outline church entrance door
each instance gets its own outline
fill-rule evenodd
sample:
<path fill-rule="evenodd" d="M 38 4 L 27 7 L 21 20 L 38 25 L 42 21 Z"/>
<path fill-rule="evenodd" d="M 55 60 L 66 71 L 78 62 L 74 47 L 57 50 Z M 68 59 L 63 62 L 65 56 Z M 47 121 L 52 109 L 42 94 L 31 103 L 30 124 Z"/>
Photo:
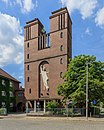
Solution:
<path fill-rule="evenodd" d="M 37 113 L 39 111 L 44 111 L 44 101 L 37 101 L 36 104 L 36 109 Z"/>

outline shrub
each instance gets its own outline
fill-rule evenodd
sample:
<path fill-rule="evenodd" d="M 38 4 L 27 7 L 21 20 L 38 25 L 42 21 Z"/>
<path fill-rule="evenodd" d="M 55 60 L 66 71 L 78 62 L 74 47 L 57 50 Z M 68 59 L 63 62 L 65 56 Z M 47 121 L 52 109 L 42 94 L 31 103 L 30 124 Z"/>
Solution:
<path fill-rule="evenodd" d="M 53 101 L 48 102 L 46 106 L 46 108 L 50 109 L 55 108 L 59 107 L 58 106 L 58 101 L 57 103 L 54 99 Z"/>

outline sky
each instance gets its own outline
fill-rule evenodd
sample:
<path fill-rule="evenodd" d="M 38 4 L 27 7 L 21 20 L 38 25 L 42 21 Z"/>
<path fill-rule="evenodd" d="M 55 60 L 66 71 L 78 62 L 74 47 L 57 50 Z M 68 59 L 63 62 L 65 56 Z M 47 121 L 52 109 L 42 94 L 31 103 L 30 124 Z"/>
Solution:
<path fill-rule="evenodd" d="M 51 12 L 52 12 L 59 9 L 63 7 L 67 7 L 68 10 L 72 20 L 72 55 L 73 57 L 82 54 L 91 55 L 95 55 L 97 59 L 97 61 L 101 61 L 104 62 L 104 0 L 0 0 L 0 67 L 10 74 L 18 80 L 20 81 L 22 86 L 24 86 L 24 27 L 26 24 L 26 22 L 31 20 L 35 18 L 39 18 L 47 32 L 48 33 L 50 29 L 50 25 L 49 16 L 51 16 Z"/>

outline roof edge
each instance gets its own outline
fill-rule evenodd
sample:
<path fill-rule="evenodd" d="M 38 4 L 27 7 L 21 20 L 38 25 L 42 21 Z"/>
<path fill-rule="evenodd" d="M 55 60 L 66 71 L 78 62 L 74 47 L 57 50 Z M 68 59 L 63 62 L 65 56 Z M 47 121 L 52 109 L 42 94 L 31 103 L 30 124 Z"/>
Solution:
<path fill-rule="evenodd" d="M 21 82 L 16 79 L 12 76 L 2 69 L 0 67 L 0 70 L 7 74 L 7 75 L 11 77 L 8 77 L 4 75 L 3 76 L 1 72 L 0 74 L 1 76 L 7 78 L 16 82 L 21 83 Z"/>
<path fill-rule="evenodd" d="M 61 8 L 57 10 L 52 12 L 52 14 L 59 12 L 66 9 L 68 12 L 67 7 L 63 7 L 65 8 Z"/>

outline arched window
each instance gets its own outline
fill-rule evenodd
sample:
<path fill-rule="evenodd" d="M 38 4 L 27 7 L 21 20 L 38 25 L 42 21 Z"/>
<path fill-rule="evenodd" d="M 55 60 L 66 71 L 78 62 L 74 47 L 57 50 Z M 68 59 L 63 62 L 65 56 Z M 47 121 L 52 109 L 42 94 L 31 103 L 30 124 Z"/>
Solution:
<path fill-rule="evenodd" d="M 60 78 L 62 78 L 62 74 L 64 73 L 60 72 Z"/>
<path fill-rule="evenodd" d="M 29 48 L 29 41 L 27 44 L 27 48 Z"/>
<path fill-rule="evenodd" d="M 63 45 L 60 46 L 60 51 L 63 51 Z"/>
<path fill-rule="evenodd" d="M 28 66 L 27 64 L 27 70 L 31 69 L 30 68 L 29 64 Z"/>
<path fill-rule="evenodd" d="M 31 94 L 31 89 L 29 89 L 29 93 Z"/>
<path fill-rule="evenodd" d="M 29 82 L 30 78 L 28 76 L 27 78 L 27 82 Z"/>
<path fill-rule="evenodd" d="M 63 38 L 63 32 L 60 33 L 60 38 Z"/>
<path fill-rule="evenodd" d="M 49 95 L 49 93 L 46 94 Z"/>
<path fill-rule="evenodd" d="M 63 59 L 61 57 L 60 62 L 60 64 L 63 64 Z"/>
<path fill-rule="evenodd" d="M 29 59 L 29 54 L 27 54 L 27 59 Z"/>

